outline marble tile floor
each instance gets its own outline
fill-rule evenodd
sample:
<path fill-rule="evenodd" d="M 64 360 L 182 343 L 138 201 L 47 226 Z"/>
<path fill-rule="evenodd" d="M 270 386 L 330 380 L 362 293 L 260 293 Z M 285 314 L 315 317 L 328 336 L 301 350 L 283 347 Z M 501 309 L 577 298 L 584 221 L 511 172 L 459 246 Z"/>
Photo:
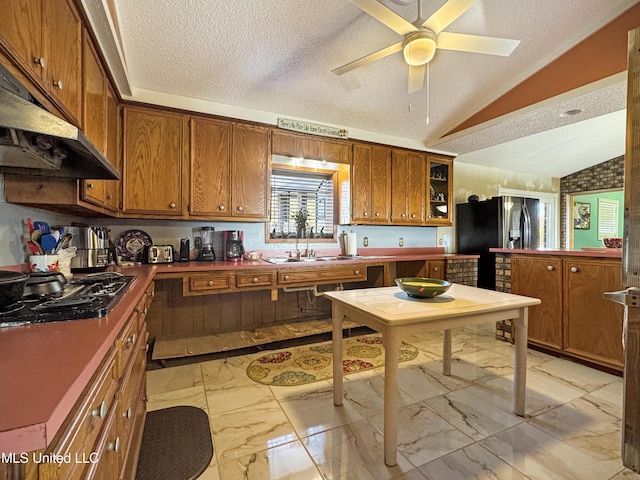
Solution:
<path fill-rule="evenodd" d="M 294 387 L 269 387 L 254 382 L 245 375 L 246 365 L 262 353 L 234 356 L 148 371 L 148 410 L 178 405 L 192 405 L 204 409 L 209 415 L 215 456 L 200 480 L 270 479 L 429 480 L 483 479 L 540 480 L 640 480 L 639 475 L 623 467 L 620 457 L 623 382 L 622 378 L 532 350 L 528 351 L 527 400 L 526 417 L 519 417 L 511 412 L 513 345 L 494 339 L 494 324 L 454 330 L 452 377 L 441 376 L 441 333 L 432 333 L 404 339 L 420 349 L 417 359 L 401 364 L 399 374 L 401 407 L 397 467 L 387 467 L 383 460 L 383 368 L 345 376 L 345 405 L 334 408 L 330 380 Z"/>

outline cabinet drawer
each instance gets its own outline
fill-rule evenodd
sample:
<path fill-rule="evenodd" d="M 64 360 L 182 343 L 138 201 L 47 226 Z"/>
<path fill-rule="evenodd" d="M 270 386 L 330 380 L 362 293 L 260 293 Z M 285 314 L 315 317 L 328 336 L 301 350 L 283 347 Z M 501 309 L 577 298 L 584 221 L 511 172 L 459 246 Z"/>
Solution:
<path fill-rule="evenodd" d="M 206 295 L 212 293 L 218 293 L 224 291 L 232 290 L 234 288 L 235 278 L 235 274 L 231 273 L 225 273 L 211 272 L 211 273 L 191 275 L 183 279 L 183 296 Z"/>
<path fill-rule="evenodd" d="M 130 444 L 130 438 L 133 430 L 134 422 L 137 417 L 137 410 L 140 405 L 139 398 L 141 389 L 144 389 L 145 378 L 146 351 L 145 347 L 148 334 L 145 330 L 136 345 L 136 352 L 128 369 L 124 377 L 121 382 L 118 394 L 118 403 L 117 420 L 121 437 L 121 445 L 123 451 L 127 451 Z"/>
<path fill-rule="evenodd" d="M 367 279 L 367 270 L 366 265 L 355 265 L 350 267 L 324 268 L 302 269 L 294 269 L 278 271 L 278 285 L 307 284 L 323 284 L 345 282 L 363 281 Z"/>
<path fill-rule="evenodd" d="M 110 411 L 105 423 L 105 427 L 98 439 L 93 451 L 97 462 L 87 462 L 85 471 L 82 477 L 83 480 L 110 480 L 118 478 L 122 461 L 122 451 L 121 438 L 118 430 L 116 418 L 117 410 L 117 404 Z"/>
<path fill-rule="evenodd" d="M 74 410 L 66 420 L 53 443 L 46 453 L 63 456 L 69 454 L 72 461 L 57 463 L 44 463 L 39 466 L 42 478 L 63 480 L 82 478 L 83 464 L 74 460 L 84 458 L 89 459 L 91 454 L 96 451 L 95 446 L 100 432 L 104 430 L 108 415 L 113 409 L 117 384 L 113 378 L 113 370 L 115 366 L 115 349 L 112 349 L 99 369 L 83 393 Z"/>
<path fill-rule="evenodd" d="M 117 351 L 116 358 L 116 363 L 114 371 L 114 378 L 118 379 L 123 375 L 127 365 L 134 351 L 134 348 L 139 339 L 139 321 L 138 319 L 139 313 L 134 310 L 127 323 L 117 338 L 115 343 Z"/>
<path fill-rule="evenodd" d="M 238 288 L 259 287 L 266 287 L 274 285 L 274 272 L 256 272 L 254 273 L 247 273 L 237 274 L 236 279 L 236 284 Z"/>

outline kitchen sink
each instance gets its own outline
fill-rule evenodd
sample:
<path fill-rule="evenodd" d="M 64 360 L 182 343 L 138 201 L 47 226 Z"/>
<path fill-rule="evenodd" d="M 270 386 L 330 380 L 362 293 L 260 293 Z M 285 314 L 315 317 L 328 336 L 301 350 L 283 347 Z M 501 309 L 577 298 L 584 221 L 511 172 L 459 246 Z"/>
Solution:
<path fill-rule="evenodd" d="M 395 258 L 395 256 L 387 255 L 373 255 L 371 256 L 332 256 L 310 257 L 303 257 L 299 258 L 293 257 L 279 257 L 263 258 L 264 261 L 275 264 L 280 264 L 292 262 L 304 262 L 327 261 L 334 261 L 372 259 Z"/>

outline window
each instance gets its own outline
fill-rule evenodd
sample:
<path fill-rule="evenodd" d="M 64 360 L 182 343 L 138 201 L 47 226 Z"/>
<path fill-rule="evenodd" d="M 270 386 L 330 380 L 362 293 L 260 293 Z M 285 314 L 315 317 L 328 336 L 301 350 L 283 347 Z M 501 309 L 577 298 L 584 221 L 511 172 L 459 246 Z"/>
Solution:
<path fill-rule="evenodd" d="M 333 241 L 337 222 L 337 190 L 338 168 L 329 163 L 311 160 L 290 159 L 285 156 L 286 161 L 279 162 L 274 155 L 272 163 L 270 213 L 268 227 L 268 242 L 287 241 L 297 238 L 307 238 L 315 240 L 329 239 Z"/>

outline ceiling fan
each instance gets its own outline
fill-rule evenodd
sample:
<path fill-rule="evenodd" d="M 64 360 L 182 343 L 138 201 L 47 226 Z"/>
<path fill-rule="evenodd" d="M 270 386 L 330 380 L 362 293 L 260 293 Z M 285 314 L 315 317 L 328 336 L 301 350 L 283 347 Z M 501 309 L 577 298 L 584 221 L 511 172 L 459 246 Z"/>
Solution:
<path fill-rule="evenodd" d="M 362 66 L 369 64 L 403 50 L 405 62 L 409 65 L 409 79 L 408 92 L 412 93 L 423 89 L 426 66 L 433 58 L 437 49 L 462 51 L 503 56 L 509 56 L 521 41 L 515 40 L 458 33 L 442 32 L 445 28 L 470 8 L 478 0 L 449 0 L 438 10 L 426 20 L 421 17 L 421 0 L 418 0 L 418 19 L 411 23 L 378 1 L 374 0 L 347 0 L 399 34 L 404 36 L 403 41 L 396 43 L 332 70 L 338 76 Z M 403 0 L 402 5 L 408 4 Z"/>

